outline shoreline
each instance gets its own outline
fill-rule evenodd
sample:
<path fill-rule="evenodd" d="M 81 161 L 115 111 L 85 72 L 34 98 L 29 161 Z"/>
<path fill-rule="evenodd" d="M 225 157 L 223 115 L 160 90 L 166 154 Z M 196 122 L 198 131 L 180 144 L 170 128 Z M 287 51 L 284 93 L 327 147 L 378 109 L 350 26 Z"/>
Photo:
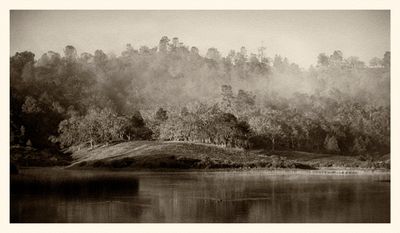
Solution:
<path fill-rule="evenodd" d="M 371 175 L 375 174 L 384 175 L 391 175 L 391 169 L 386 169 L 354 168 L 346 167 L 328 168 L 306 169 L 279 168 L 275 169 L 261 168 L 246 168 L 242 169 L 228 168 L 214 169 L 216 168 L 206 169 L 167 169 L 163 168 L 157 169 L 129 169 L 125 168 L 119 169 L 113 169 L 101 167 L 100 168 L 86 167 L 82 168 L 78 167 L 65 167 L 55 166 L 53 167 L 22 167 L 18 168 L 22 171 L 25 170 L 61 170 L 75 172 L 73 171 L 82 172 L 86 171 L 95 172 L 112 172 L 119 173 L 117 172 L 147 173 L 161 173 L 165 174 L 172 173 L 210 173 L 208 172 L 217 173 L 219 172 L 224 173 L 253 173 L 280 174 L 284 175 L 287 174 L 298 174 L 321 175 Z"/>
<path fill-rule="evenodd" d="M 29 167 L 44 168 L 49 168 L 53 167 L 68 170 L 79 170 L 128 171 L 177 172 L 197 171 L 195 172 L 230 171 L 264 171 L 286 173 L 312 173 L 325 174 L 329 173 L 340 174 L 385 173 L 390 173 L 390 155 L 381 156 L 372 161 L 364 161 L 355 156 L 350 156 L 294 151 L 270 151 L 250 150 L 246 151 L 229 148 L 221 148 L 208 145 L 188 143 L 153 141 L 132 141 L 91 149 L 83 149 L 72 153 L 68 163 L 44 163 L 52 158 L 50 153 L 40 156 L 33 156 L 30 151 L 14 151 L 22 154 L 11 153 L 12 162 L 21 169 Z M 34 157 L 35 161 L 29 162 Z"/>

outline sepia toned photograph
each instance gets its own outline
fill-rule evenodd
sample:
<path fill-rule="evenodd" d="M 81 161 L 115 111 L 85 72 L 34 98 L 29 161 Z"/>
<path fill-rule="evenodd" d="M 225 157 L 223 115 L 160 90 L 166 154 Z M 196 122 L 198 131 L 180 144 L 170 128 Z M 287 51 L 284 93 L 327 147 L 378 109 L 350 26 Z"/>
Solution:
<path fill-rule="evenodd" d="M 377 10 L 22 10 L 9 10 L 10 26 L 9 78 L 9 224 L 30 223 L 391 223 L 391 10 Z"/>

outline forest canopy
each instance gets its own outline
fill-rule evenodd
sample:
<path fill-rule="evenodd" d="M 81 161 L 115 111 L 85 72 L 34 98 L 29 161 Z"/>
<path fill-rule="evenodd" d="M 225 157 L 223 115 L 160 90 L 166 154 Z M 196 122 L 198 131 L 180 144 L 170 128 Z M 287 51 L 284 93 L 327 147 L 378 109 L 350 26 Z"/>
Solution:
<path fill-rule="evenodd" d="M 255 53 L 248 53 L 245 47 L 229 52 L 225 57 L 215 48 L 210 48 L 202 56 L 198 48 L 186 46 L 177 37 L 170 39 L 164 35 L 158 45 L 151 48 L 146 46 L 135 47 L 128 43 L 121 55 L 107 54 L 100 49 L 92 53 L 84 52 L 80 53 L 71 45 L 66 46 L 62 55 L 51 51 L 39 56 L 28 51 L 18 52 L 10 58 L 10 82 L 11 98 L 10 121 L 12 145 L 29 145 L 37 148 L 56 147 L 60 149 L 84 144 L 92 146 L 98 144 L 127 140 L 162 140 L 195 142 L 242 148 L 263 148 L 273 150 L 295 150 L 356 155 L 368 153 L 388 153 L 390 149 L 390 52 L 383 53 L 381 58 L 374 57 L 366 64 L 354 56 L 345 57 L 342 51 L 334 51 L 330 54 L 321 53 L 316 58 L 316 64 L 305 69 L 279 55 L 267 57 L 268 51 L 262 47 Z"/>

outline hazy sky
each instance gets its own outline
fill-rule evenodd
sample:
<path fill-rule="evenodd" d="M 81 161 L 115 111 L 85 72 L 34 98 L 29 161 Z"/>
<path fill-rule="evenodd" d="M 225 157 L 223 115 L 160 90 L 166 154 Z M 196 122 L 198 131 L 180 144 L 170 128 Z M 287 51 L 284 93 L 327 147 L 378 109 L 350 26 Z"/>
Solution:
<path fill-rule="evenodd" d="M 352 56 L 358 56 L 362 60 L 367 62 L 374 56 L 383 57 L 384 52 L 390 50 L 390 11 L 385 11 L 11 11 L 10 40 L 12 56 L 15 52 L 28 50 L 34 52 L 37 59 L 45 52 L 51 50 L 61 53 L 66 45 L 76 46 L 78 53 L 87 52 L 93 53 L 97 49 L 101 49 L 107 53 L 112 52 L 119 55 L 127 43 L 131 43 L 135 48 L 145 45 L 152 47 L 157 45 L 162 36 L 177 37 L 186 45 L 199 47 L 201 54 L 205 54 L 208 48 L 215 47 L 225 56 L 230 49 L 239 50 L 241 46 L 245 46 L 249 52 L 256 52 L 258 47 L 263 43 L 266 48 L 266 54 L 270 57 L 279 54 L 307 69 L 310 64 L 315 64 L 319 53 L 323 52 L 330 54 L 335 50 L 342 50 L 345 57 Z"/>

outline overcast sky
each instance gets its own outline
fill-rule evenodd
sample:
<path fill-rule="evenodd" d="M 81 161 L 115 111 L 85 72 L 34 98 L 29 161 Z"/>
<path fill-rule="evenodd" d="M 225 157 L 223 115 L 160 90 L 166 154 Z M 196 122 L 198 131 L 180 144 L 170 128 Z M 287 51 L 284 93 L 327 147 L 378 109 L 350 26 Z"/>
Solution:
<path fill-rule="evenodd" d="M 245 46 L 249 53 L 254 52 L 263 44 L 266 48 L 266 56 L 273 57 L 276 53 L 283 56 L 305 68 L 316 63 L 318 54 L 322 52 L 330 54 L 335 50 L 342 50 L 345 57 L 352 56 L 358 56 L 362 60 L 367 62 L 373 57 L 383 57 L 384 51 L 390 51 L 390 11 L 385 11 L 11 11 L 10 33 L 11 55 L 16 52 L 28 50 L 34 52 L 37 59 L 45 52 L 51 50 L 61 53 L 66 45 L 76 46 L 78 53 L 87 52 L 93 53 L 97 49 L 101 49 L 107 53 L 112 52 L 119 55 L 127 43 L 131 43 L 136 49 L 145 44 L 150 47 L 156 46 L 162 36 L 177 37 L 187 46 L 197 46 L 204 55 L 209 47 L 215 47 L 225 56 L 230 49 L 239 50 L 241 46 Z"/>

